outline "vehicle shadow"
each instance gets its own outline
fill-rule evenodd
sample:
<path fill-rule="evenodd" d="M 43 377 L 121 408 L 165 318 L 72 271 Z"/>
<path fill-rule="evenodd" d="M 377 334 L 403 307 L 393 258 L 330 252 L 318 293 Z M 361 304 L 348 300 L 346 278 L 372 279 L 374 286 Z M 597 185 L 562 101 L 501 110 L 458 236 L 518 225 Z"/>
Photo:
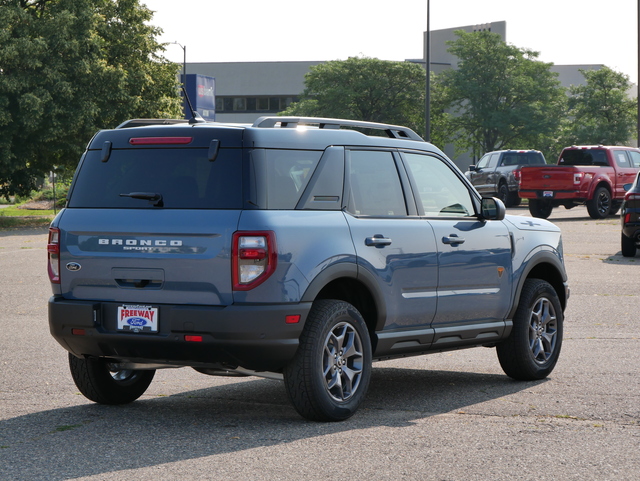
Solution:
<path fill-rule="evenodd" d="M 0 479 L 60 480 L 154 466 L 264 447 L 276 446 L 296 441 L 380 426 L 401 427 L 438 414 L 461 411 L 473 405 L 512 394 L 535 386 L 545 381 L 533 383 L 516 382 L 503 375 L 471 372 L 457 372 L 386 368 L 374 368 L 371 386 L 366 400 L 354 417 L 341 423 L 314 423 L 302 419 L 289 404 L 283 382 L 253 378 L 165 397 L 145 397 L 132 404 L 121 406 L 108 406 L 88 404 L 40 412 L 0 421 Z"/>

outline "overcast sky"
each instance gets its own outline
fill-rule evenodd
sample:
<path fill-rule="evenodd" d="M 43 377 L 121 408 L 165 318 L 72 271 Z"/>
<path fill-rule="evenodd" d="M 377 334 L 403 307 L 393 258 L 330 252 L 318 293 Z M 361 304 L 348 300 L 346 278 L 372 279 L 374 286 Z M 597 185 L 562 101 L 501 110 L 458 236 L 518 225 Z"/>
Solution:
<path fill-rule="evenodd" d="M 388 60 L 402 60 L 423 57 L 423 33 L 426 29 L 427 0 L 326 0 L 318 1 L 296 0 L 140 0 L 156 13 L 151 23 L 164 31 L 160 42 L 178 42 L 186 47 L 187 62 L 314 61 L 345 59 L 352 56 L 365 56 Z M 521 48 L 528 48 L 540 53 L 539 59 L 556 64 L 604 64 L 629 76 L 632 82 L 637 83 L 637 64 L 638 0 L 430 0 L 432 30 L 500 21 L 507 21 L 507 42 Z M 169 45 L 165 54 L 170 60 L 182 63 L 183 51 L 178 45 Z"/>

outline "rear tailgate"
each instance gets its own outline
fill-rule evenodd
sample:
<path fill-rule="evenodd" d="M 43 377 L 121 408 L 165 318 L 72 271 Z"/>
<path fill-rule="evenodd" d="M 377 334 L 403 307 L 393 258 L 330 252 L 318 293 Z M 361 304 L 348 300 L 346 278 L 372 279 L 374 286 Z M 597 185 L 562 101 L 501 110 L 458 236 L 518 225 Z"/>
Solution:
<path fill-rule="evenodd" d="M 576 189 L 575 180 L 576 169 L 572 167 L 568 167 L 551 165 L 545 166 L 523 166 L 521 169 L 520 188 L 520 192 L 527 191 L 559 191 Z"/>
<path fill-rule="evenodd" d="M 242 205 L 242 129 L 205 126 L 173 126 L 130 128 L 99 132 L 94 138 L 81 162 L 71 189 L 67 207 L 53 223 L 60 231 L 60 283 L 55 293 L 69 299 L 138 303 L 142 305 L 160 303 L 212 305 L 228 305 L 232 303 L 231 253 L 232 235 L 237 227 Z"/>
<path fill-rule="evenodd" d="M 103 209 L 99 210 L 77 209 L 65 209 L 59 218 L 60 232 L 60 293 L 66 299 L 102 300 L 131 303 L 152 304 L 161 303 L 211 305 L 228 305 L 232 303 L 230 249 L 232 235 L 237 226 L 240 210 L 211 211 L 203 210 L 127 210 Z"/>

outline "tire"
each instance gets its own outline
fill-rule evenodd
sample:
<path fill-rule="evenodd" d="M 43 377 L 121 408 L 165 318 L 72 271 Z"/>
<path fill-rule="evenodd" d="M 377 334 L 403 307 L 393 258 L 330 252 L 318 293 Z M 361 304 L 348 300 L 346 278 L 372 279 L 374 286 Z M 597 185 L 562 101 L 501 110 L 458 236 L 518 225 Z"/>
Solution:
<path fill-rule="evenodd" d="M 505 204 L 505 207 L 510 207 L 510 197 L 508 188 L 506 184 L 504 183 L 500 183 L 498 187 L 497 193 L 497 197 Z"/>
<path fill-rule="evenodd" d="M 97 403 L 110 405 L 125 404 L 135 401 L 144 393 L 150 384 L 155 374 L 155 370 L 132 370 L 110 371 L 109 363 L 104 360 L 91 358 L 81 359 L 69 353 L 69 363 L 72 376 L 77 387 L 86 398 Z"/>
<path fill-rule="evenodd" d="M 549 201 L 545 201 L 534 199 L 529 199 L 529 211 L 532 216 L 538 218 L 547 219 L 551 214 L 553 210 L 553 206 Z"/>
<path fill-rule="evenodd" d="M 543 379 L 551 373 L 557 362 L 561 349 L 563 333 L 563 313 L 556 291 L 548 282 L 538 279 L 527 279 L 523 287 L 516 313 L 513 320 L 513 328 L 509 338 L 503 342 L 497 345 L 497 353 L 500 364 L 505 373 L 513 379 L 526 381 Z"/>
<path fill-rule="evenodd" d="M 607 217 L 611 211 L 612 203 L 611 195 L 609 191 L 606 187 L 598 187 L 595 192 L 593 197 L 586 202 L 588 212 L 591 218 L 596 219 L 602 219 Z"/>
<path fill-rule="evenodd" d="M 341 421 L 352 416 L 365 398 L 371 376 L 372 352 L 369 335 L 366 324 L 357 309 L 348 303 L 336 300 L 319 300 L 314 303 L 305 325 L 295 357 L 283 372 L 287 394 L 296 411 L 304 418 L 315 421 Z"/>
<path fill-rule="evenodd" d="M 634 239 L 627 237 L 623 232 L 621 235 L 621 249 L 623 257 L 634 257 L 636 253 L 636 245 Z"/>

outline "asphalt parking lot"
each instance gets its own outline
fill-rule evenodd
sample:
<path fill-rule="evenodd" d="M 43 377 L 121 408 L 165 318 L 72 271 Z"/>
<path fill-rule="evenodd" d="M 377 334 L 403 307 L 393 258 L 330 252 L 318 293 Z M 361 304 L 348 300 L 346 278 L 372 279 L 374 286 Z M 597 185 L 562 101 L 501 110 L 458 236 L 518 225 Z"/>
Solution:
<path fill-rule="evenodd" d="M 493 349 L 482 348 L 376 363 L 368 396 L 357 415 L 342 423 L 319 424 L 303 421 L 289 404 L 281 382 L 250 377 L 238 379 L 205 376 L 190 369 L 158 371 L 150 388 L 138 402 L 118 407 L 94 405 L 79 394 L 68 371 L 66 352 L 49 336 L 47 320 L 46 229 L 0 230 L 0 480 L 168 480 L 185 479 L 296 480 L 300 479 L 437 480 L 637 480 L 640 475 L 640 333 L 638 315 L 640 304 L 640 254 L 629 260 L 620 254 L 620 228 L 617 216 L 599 222 L 589 218 L 584 206 L 570 210 L 556 209 L 549 220 L 562 227 L 571 294 L 565 320 L 565 338 L 558 366 L 547 380 L 529 383 L 512 381 L 503 374 Z M 526 208 L 509 209 L 509 213 L 528 216 Z"/>

